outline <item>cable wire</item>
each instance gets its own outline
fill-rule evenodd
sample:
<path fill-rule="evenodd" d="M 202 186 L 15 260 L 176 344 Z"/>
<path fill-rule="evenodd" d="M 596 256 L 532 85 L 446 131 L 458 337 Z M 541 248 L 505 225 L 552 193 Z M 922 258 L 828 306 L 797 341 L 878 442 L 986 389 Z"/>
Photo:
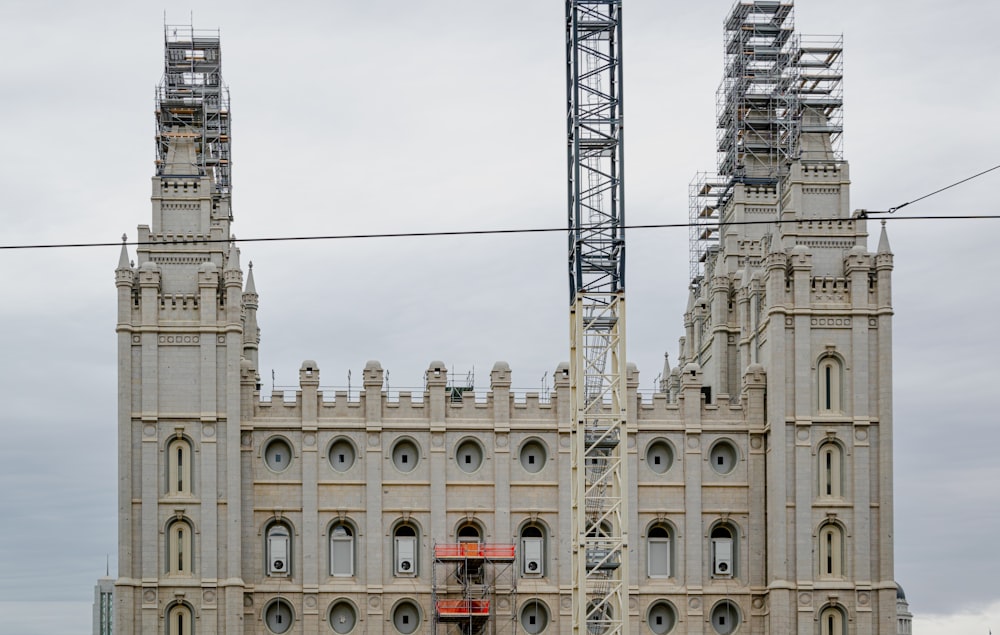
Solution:
<path fill-rule="evenodd" d="M 873 211 L 863 210 L 863 214 L 879 214 L 884 213 L 893 214 L 900 209 L 907 206 L 925 199 L 972 180 L 995 170 L 1000 169 L 1000 164 L 990 168 L 944 187 L 912 200 L 890 208 L 885 211 Z"/>
<path fill-rule="evenodd" d="M 279 236 L 248 238 L 194 239 L 182 238 L 159 241 L 131 241 L 72 243 L 49 243 L 0 245 L 0 250 L 15 250 L 131 246 L 197 245 L 201 244 L 224 243 L 284 242 L 297 241 L 382 239 L 387 238 L 411 238 L 498 235 L 564 232 L 573 231 L 565 227 L 466 230 L 326 235 Z M 841 217 L 797 219 L 780 219 L 726 222 L 721 225 L 731 226 L 767 225 L 808 222 L 847 222 L 866 218 L 866 214 L 879 212 L 859 210 L 858 215 L 850 218 Z M 966 220 L 1000 220 L 1000 214 L 983 215 L 941 215 L 897 216 L 890 219 L 895 221 L 912 220 L 945 220 L 949 221 Z M 718 223 L 692 223 L 686 222 L 625 225 L 621 229 L 632 230 L 663 229 L 676 229 L 712 226 Z"/>

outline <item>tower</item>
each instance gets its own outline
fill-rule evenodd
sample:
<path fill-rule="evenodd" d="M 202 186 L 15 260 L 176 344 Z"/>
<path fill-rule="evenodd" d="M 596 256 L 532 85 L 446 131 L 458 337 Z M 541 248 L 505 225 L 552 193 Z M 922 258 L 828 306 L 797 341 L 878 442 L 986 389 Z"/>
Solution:
<path fill-rule="evenodd" d="M 627 453 L 622 443 L 628 436 L 626 387 L 624 274 L 625 270 L 624 211 L 624 147 L 621 0 L 566 1 L 567 80 L 568 201 L 571 362 L 570 387 L 575 410 L 571 457 L 572 557 L 572 633 L 627 635 L 629 630 L 628 522 L 629 494 Z"/>
<path fill-rule="evenodd" d="M 761 557 L 750 561 L 749 585 L 768 589 L 759 607 L 760 633 L 894 633 L 896 604 L 892 544 L 892 451 L 891 276 L 893 258 L 883 224 L 876 252 L 867 251 L 868 228 L 865 216 L 849 212 L 849 168 L 839 149 L 842 132 L 842 43 L 839 37 L 804 38 L 794 32 L 792 1 L 737 1 L 724 22 L 726 65 L 718 96 L 718 173 L 698 175 L 691 186 L 691 295 L 686 313 L 680 367 L 702 375 L 701 391 L 706 404 L 724 404 L 746 390 L 752 376 L 766 377 L 766 407 L 762 419 L 748 419 L 751 437 L 758 435 L 766 451 L 747 459 L 763 480 L 749 482 L 749 507 L 763 520 L 736 541 Z"/>
<path fill-rule="evenodd" d="M 117 631 L 123 632 L 190 632 L 196 617 L 201 633 L 242 631 L 241 514 L 240 447 L 240 364 L 243 353 L 244 296 L 238 250 L 230 242 L 229 96 L 221 76 L 221 51 L 218 32 L 169 25 L 165 26 L 164 75 L 156 93 L 156 169 L 152 181 L 152 224 L 139 226 L 135 266 L 131 263 L 124 243 L 116 272 L 119 379 L 118 403 L 119 507 L 119 576 L 115 587 Z M 251 286 L 247 291 L 254 309 L 257 298 Z"/>

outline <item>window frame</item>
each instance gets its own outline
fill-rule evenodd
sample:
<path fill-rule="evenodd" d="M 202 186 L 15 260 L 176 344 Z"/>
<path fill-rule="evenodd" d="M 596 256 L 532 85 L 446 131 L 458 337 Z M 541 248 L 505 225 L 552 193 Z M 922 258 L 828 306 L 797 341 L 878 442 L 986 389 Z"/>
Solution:
<path fill-rule="evenodd" d="M 651 526 L 646 532 L 646 551 L 647 577 L 654 579 L 665 579 L 673 577 L 673 528 L 664 523 L 660 522 Z M 654 573 L 654 545 L 664 545 L 666 561 L 656 568 L 666 571 L 662 573 Z M 664 535 L 653 535 L 661 531 Z"/>
<path fill-rule="evenodd" d="M 828 605 L 819 610 L 819 631 L 820 635 L 846 635 L 846 626 L 848 621 L 843 611 L 838 606 Z"/>
<path fill-rule="evenodd" d="M 846 578 L 845 543 L 845 535 L 843 529 L 838 523 L 830 521 L 822 524 L 817 533 L 818 546 L 817 550 L 818 570 L 819 577 L 823 579 L 842 579 Z"/>
<path fill-rule="evenodd" d="M 844 450 L 837 441 L 826 440 L 821 442 L 817 450 L 818 464 L 819 498 L 843 499 L 844 483 Z"/>
<path fill-rule="evenodd" d="M 193 494 L 192 479 L 193 471 L 192 467 L 193 447 L 189 440 L 182 436 L 171 439 L 168 443 L 166 448 L 167 456 L 167 486 L 166 495 L 171 496 L 189 496 Z"/>
<path fill-rule="evenodd" d="M 169 522 L 166 532 L 166 544 L 167 576 L 193 577 L 194 551 L 194 528 L 186 518 L 177 518 Z"/>
<path fill-rule="evenodd" d="M 339 578 L 350 578 L 356 576 L 357 566 L 357 550 L 356 531 L 352 523 L 345 520 L 338 520 L 331 524 L 328 533 L 329 561 L 329 576 Z M 347 572 L 337 572 L 339 564 L 337 557 L 337 551 L 335 544 L 348 545 L 349 561 L 346 568 Z M 338 534 L 338 530 L 344 530 L 346 534 Z"/>
<path fill-rule="evenodd" d="M 265 556 L 264 569 L 265 577 L 284 577 L 291 578 L 293 574 L 293 541 L 294 531 L 290 524 L 283 519 L 270 522 L 264 531 L 265 543 Z M 274 549 L 279 543 L 281 536 L 272 534 L 282 529 L 285 533 L 284 557 L 285 561 L 284 571 L 274 570 L 272 566 L 275 558 Z"/>
<path fill-rule="evenodd" d="M 415 524 L 408 522 L 401 522 L 394 527 L 392 533 L 393 546 L 392 550 L 393 558 L 393 577 L 419 577 L 420 561 L 420 530 Z M 412 571 L 402 569 L 403 547 L 408 543 L 411 549 Z M 399 533 L 407 530 L 413 533 Z"/>
<path fill-rule="evenodd" d="M 724 521 L 714 524 L 709 534 L 710 577 L 714 579 L 737 579 L 740 571 L 739 560 L 739 529 L 733 522 Z M 717 573 L 720 559 L 720 550 L 724 552 L 728 542 L 730 572 Z M 724 536 L 720 532 L 726 532 L 729 536 Z"/>
<path fill-rule="evenodd" d="M 844 412 L 844 389 L 845 379 L 844 372 L 845 366 L 842 359 L 838 355 L 831 353 L 823 354 L 817 361 L 816 380 L 816 411 L 821 414 L 840 414 Z"/>
<path fill-rule="evenodd" d="M 170 606 L 166 612 L 166 631 L 167 635 L 194 635 L 195 631 L 195 625 L 194 612 L 188 605 L 178 602 Z M 185 631 L 183 620 L 186 616 L 190 628 Z M 178 629 L 178 620 L 182 621 L 181 622 Z"/>

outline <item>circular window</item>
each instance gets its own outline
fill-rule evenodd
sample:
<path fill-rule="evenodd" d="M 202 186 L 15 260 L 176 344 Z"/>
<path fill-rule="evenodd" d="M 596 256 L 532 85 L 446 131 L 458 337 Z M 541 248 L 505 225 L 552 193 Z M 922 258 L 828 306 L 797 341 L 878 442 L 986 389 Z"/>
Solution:
<path fill-rule="evenodd" d="M 526 602 L 522 607 L 520 613 L 520 620 L 523 630 L 530 635 L 534 635 L 545 630 L 549 621 L 549 613 L 545 604 L 538 600 L 533 599 Z"/>
<path fill-rule="evenodd" d="M 267 442 L 264 451 L 264 461 L 268 468 L 276 472 L 281 472 L 287 469 L 291 462 L 292 456 L 291 446 L 284 438 L 275 438 Z"/>
<path fill-rule="evenodd" d="M 717 472 L 721 474 L 729 474 L 735 467 L 738 456 L 738 453 L 735 446 L 729 440 L 721 440 L 713 445 L 710 452 L 710 460 L 712 468 Z"/>
<path fill-rule="evenodd" d="M 546 461 L 546 452 L 545 447 L 540 441 L 532 439 L 522 445 L 519 455 L 521 465 L 527 471 L 531 473 L 537 473 L 543 468 Z"/>
<path fill-rule="evenodd" d="M 335 632 L 343 635 L 351 632 L 354 628 L 357 622 L 357 612 L 354 606 L 349 602 L 345 600 L 341 600 L 335 602 L 331 607 L 329 614 L 329 622 L 331 627 Z"/>
<path fill-rule="evenodd" d="M 647 616 L 647 622 L 650 630 L 657 635 L 665 635 L 673 630 L 676 623 L 676 611 L 672 605 L 664 601 L 660 601 L 653 604 L 649 609 Z"/>
<path fill-rule="evenodd" d="M 345 472 L 353 466 L 356 457 L 355 448 L 352 442 L 342 437 L 337 439 L 331 444 L 328 455 L 329 461 L 334 470 L 341 472 Z"/>
<path fill-rule="evenodd" d="M 674 455 L 672 447 L 666 440 L 661 439 L 654 442 L 648 446 L 646 454 L 646 462 L 649 468 L 654 472 L 658 474 L 662 474 L 668 471 L 672 466 Z"/>
<path fill-rule="evenodd" d="M 587 630 L 590 635 L 601 635 L 608 632 L 612 626 L 611 622 L 612 618 L 611 609 L 609 605 L 605 604 L 599 604 L 595 602 L 590 602 L 587 607 Z"/>
<path fill-rule="evenodd" d="M 412 441 L 408 439 L 399 440 L 393 447 L 392 452 L 392 460 L 395 467 L 402 472 L 411 472 L 416 466 L 419 458 L 416 444 Z"/>
<path fill-rule="evenodd" d="M 279 599 L 270 603 L 265 609 L 264 615 L 266 625 L 269 631 L 276 634 L 280 634 L 288 632 L 291 628 L 294 619 L 291 606 L 284 600 Z"/>
<path fill-rule="evenodd" d="M 460 469 L 465 472 L 470 473 L 477 471 L 482 466 L 484 453 L 481 445 L 476 441 L 472 439 L 467 439 L 458 444 L 456 451 L 456 460 Z"/>
<path fill-rule="evenodd" d="M 736 604 L 728 600 L 725 600 L 716 604 L 711 613 L 711 620 L 714 630 L 721 635 L 727 635 L 735 632 L 740 623 L 740 613 Z"/>
<path fill-rule="evenodd" d="M 392 613 L 392 618 L 395 629 L 404 635 L 409 635 L 417 630 L 419 623 L 420 615 L 419 610 L 416 604 L 409 600 L 404 600 L 396 605 Z"/>

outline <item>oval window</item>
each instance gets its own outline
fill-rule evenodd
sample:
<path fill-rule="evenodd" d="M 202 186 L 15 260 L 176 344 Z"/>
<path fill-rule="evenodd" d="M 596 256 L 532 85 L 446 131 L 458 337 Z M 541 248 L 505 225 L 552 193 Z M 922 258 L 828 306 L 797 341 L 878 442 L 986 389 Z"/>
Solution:
<path fill-rule="evenodd" d="M 457 446 L 455 459 L 460 469 L 465 472 L 470 473 L 477 471 L 483 463 L 483 450 L 479 443 L 471 439 L 465 439 Z"/>
<path fill-rule="evenodd" d="M 392 453 L 392 461 L 397 470 L 406 473 L 411 472 L 416 466 L 419 459 L 418 449 L 415 443 L 407 438 L 399 441 L 393 446 Z"/>
<path fill-rule="evenodd" d="M 292 456 L 292 452 L 290 444 L 284 438 L 274 438 L 267 443 L 264 450 L 264 461 L 268 468 L 276 472 L 281 472 L 288 468 L 291 462 Z"/>
<path fill-rule="evenodd" d="M 538 473 L 544 466 L 546 461 L 547 455 L 544 445 L 537 440 L 530 440 L 522 445 L 519 455 L 520 463 L 525 470 L 530 473 Z"/>
<path fill-rule="evenodd" d="M 668 471 L 672 466 L 674 454 L 671 445 L 665 440 L 661 440 L 654 441 L 648 448 L 646 454 L 646 462 L 648 467 L 654 472 L 658 474 L 662 474 Z"/>
<path fill-rule="evenodd" d="M 331 444 L 329 452 L 329 461 L 334 470 L 340 472 L 344 472 L 351 468 L 355 461 L 355 449 L 353 443 L 345 438 L 338 438 Z"/>
<path fill-rule="evenodd" d="M 710 460 L 712 468 L 719 474 L 729 474 L 735 468 L 738 456 L 736 448 L 729 440 L 722 440 L 713 445 L 710 452 Z"/>

